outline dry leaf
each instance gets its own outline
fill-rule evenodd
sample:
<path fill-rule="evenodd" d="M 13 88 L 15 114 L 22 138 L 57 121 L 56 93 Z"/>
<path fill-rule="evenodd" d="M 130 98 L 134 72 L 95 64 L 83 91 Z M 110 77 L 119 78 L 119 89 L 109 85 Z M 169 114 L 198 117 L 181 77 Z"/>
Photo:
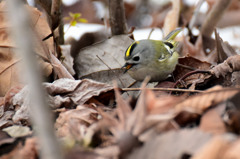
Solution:
<path fill-rule="evenodd" d="M 175 30 L 178 26 L 179 19 L 180 13 L 180 0 L 172 0 L 172 8 L 167 14 L 165 18 L 163 29 L 164 30 L 164 34 L 165 36 L 169 34 L 171 31 Z"/>
<path fill-rule="evenodd" d="M 60 48 L 61 46 L 61 51 L 63 58 L 64 56 L 63 64 L 66 68 L 68 71 L 72 76 L 75 75 L 75 70 L 73 68 L 73 60 L 74 60 L 70 53 L 71 45 L 61 45 Z"/>
<path fill-rule="evenodd" d="M 213 73 L 217 78 L 221 76 L 225 77 L 228 73 L 231 73 L 235 71 L 240 71 L 240 55 L 236 55 L 234 56 L 228 57 L 223 63 L 219 64 L 211 69 L 211 73 Z"/>
<path fill-rule="evenodd" d="M 185 154 L 192 156 L 191 155 L 197 152 L 211 137 L 209 134 L 203 132 L 198 129 L 181 129 L 183 130 L 175 131 L 171 131 L 158 136 L 153 138 L 145 143 L 142 147 L 138 148 L 137 148 L 126 158 L 131 159 L 157 159 L 161 158 L 172 159 L 177 159 L 181 158 Z"/>
<path fill-rule="evenodd" d="M 14 124 L 12 120 L 12 118 L 15 112 L 13 111 L 7 111 L 5 112 L 4 112 L 2 116 L 0 118 L 0 129 L 2 129 L 6 127 L 10 126 Z"/>
<path fill-rule="evenodd" d="M 88 101 L 91 98 L 95 96 L 99 96 L 102 92 L 103 93 L 113 90 L 113 87 L 107 84 L 98 82 L 91 80 L 87 79 L 81 80 L 74 80 L 68 79 L 64 78 L 66 79 L 61 79 L 57 80 L 52 83 L 45 83 L 44 85 L 48 93 L 53 96 L 59 95 L 63 97 L 63 98 L 68 97 L 72 100 L 75 105 L 81 105 Z"/>
<path fill-rule="evenodd" d="M 184 99 L 184 97 L 171 96 L 167 95 L 162 96 L 158 97 L 155 96 L 154 92 L 150 91 L 151 90 L 146 90 L 146 103 L 149 114 L 162 114 L 171 112 L 174 108 L 175 105 Z"/>
<path fill-rule="evenodd" d="M 232 89 L 222 88 L 218 86 L 215 86 L 207 91 L 201 94 L 200 94 L 190 97 L 182 102 L 176 105 L 176 111 L 179 112 L 184 110 L 197 113 L 201 113 L 211 106 L 214 106 L 219 103 L 224 101 L 238 93 L 239 91 L 235 89 Z"/>
<path fill-rule="evenodd" d="M 63 137 L 70 137 L 74 139 L 74 140 L 81 141 L 81 139 L 85 136 L 87 128 L 92 124 L 97 121 L 97 117 L 98 115 L 97 111 L 92 108 L 89 108 L 85 106 L 78 106 L 77 108 L 72 110 L 68 110 L 64 112 L 61 112 L 59 116 L 56 121 L 55 126 L 57 130 L 57 135 L 62 138 Z"/>
<path fill-rule="evenodd" d="M 23 83 L 23 77 L 20 81 L 20 76 L 24 70 L 21 69 L 21 65 L 19 64 L 21 60 L 19 57 L 15 57 L 14 52 L 13 54 L 13 49 L 15 45 L 11 39 L 9 33 L 10 26 L 9 25 L 7 18 L 7 8 L 6 4 L 3 0 L 0 4 L 0 28 L 1 26 L 0 33 L 0 57 L 1 55 L 0 64 L 0 96 L 4 96 L 5 94 L 11 87 L 16 86 Z M 50 33 L 50 30 L 48 25 L 46 21 L 42 16 L 41 18 L 41 13 L 36 9 L 32 7 L 26 5 L 26 9 L 29 11 L 30 15 L 31 21 L 34 27 L 39 33 L 40 38 L 42 38 L 46 36 Z M 35 52 L 39 55 L 45 59 L 47 59 L 47 57 L 41 46 L 35 41 L 34 41 L 37 45 L 35 48 Z M 44 43 L 53 53 L 53 41 L 54 40 L 50 39 Z M 49 67 L 45 67 L 44 71 L 45 70 L 46 70 L 45 74 L 49 75 L 52 71 L 50 70 L 52 70 L 51 66 Z"/>
<path fill-rule="evenodd" d="M 230 145 L 231 139 L 227 138 L 227 136 L 217 136 L 210 140 L 201 150 L 200 150 L 191 158 L 194 159 L 221 159 L 224 153 Z"/>
<path fill-rule="evenodd" d="M 38 156 L 37 143 L 38 145 L 37 140 L 36 138 L 29 138 L 25 139 L 21 139 L 21 140 L 11 144 L 12 147 L 11 151 L 1 156 L 1 159 L 10 159 L 8 158 L 15 159 L 34 159 L 40 157 Z"/>
<path fill-rule="evenodd" d="M 239 151 L 240 149 L 240 141 L 239 139 L 237 140 L 231 144 L 229 148 L 224 151 L 225 152 L 223 156 L 222 155 L 222 159 L 239 159 L 240 157 Z"/>
<path fill-rule="evenodd" d="M 223 112 L 225 111 L 225 107 L 226 103 L 224 103 L 219 105 L 215 108 L 213 108 L 209 110 L 205 113 L 203 115 L 201 119 L 199 128 L 204 131 L 214 134 L 221 134 L 226 133 L 227 130 L 223 120 L 221 116 L 222 116 Z"/>
<path fill-rule="evenodd" d="M 229 57 L 234 55 L 238 55 L 237 54 L 230 44 L 226 43 L 228 42 L 223 42 L 222 38 L 220 37 L 219 33 L 217 33 L 216 29 L 215 32 L 215 38 L 218 57 L 218 61 L 216 62 L 221 63 Z"/>
<path fill-rule="evenodd" d="M 81 50 L 78 55 L 75 59 L 74 64 L 75 62 L 75 66 L 76 73 L 78 78 L 88 78 L 92 79 L 106 83 L 110 83 L 114 80 L 117 80 L 120 87 L 127 87 L 135 81 L 126 73 L 124 75 L 124 71 L 120 68 L 125 64 L 124 57 L 124 53 L 129 45 L 131 45 L 133 41 L 126 35 L 120 35 L 118 36 L 114 36 L 111 38 L 100 43 L 98 43 Z"/>
<path fill-rule="evenodd" d="M 196 69 L 201 70 L 206 70 L 206 71 L 210 69 L 211 64 L 207 62 L 203 61 L 201 61 L 193 57 L 189 56 L 190 57 L 185 57 L 179 58 L 179 63 L 186 66 L 189 66 Z M 185 79 L 184 80 L 185 84 L 187 85 L 191 84 L 196 83 L 196 84 L 204 82 L 204 81 L 210 77 L 212 77 L 208 74 L 204 74 L 200 73 L 198 74 L 194 74 L 190 76 Z M 177 80 L 181 78 L 188 73 L 192 71 L 192 70 L 187 69 L 180 66 L 177 66 L 174 72 L 173 73 L 175 79 Z"/>
<path fill-rule="evenodd" d="M 85 103 L 93 97 L 98 96 L 103 93 L 108 92 L 113 90 L 113 87 L 109 85 L 91 80 L 73 80 L 65 78 L 66 79 L 61 79 L 57 80 L 52 83 L 44 83 L 43 86 L 46 90 L 48 94 L 48 103 L 51 108 L 54 109 L 65 106 L 69 108 L 74 106 L 81 105 Z M 29 124 L 30 115 L 29 112 L 29 93 L 28 86 L 25 86 L 20 92 L 13 96 L 13 97 L 10 104 L 16 107 L 16 112 L 13 117 L 12 119 L 14 123 L 17 123 L 21 121 L 27 123 L 25 124 Z"/>
<path fill-rule="evenodd" d="M 8 133 L 11 137 L 16 137 L 14 138 L 26 136 L 32 134 L 32 132 L 29 127 L 25 126 L 20 126 L 14 125 L 3 129 L 2 130 Z"/>

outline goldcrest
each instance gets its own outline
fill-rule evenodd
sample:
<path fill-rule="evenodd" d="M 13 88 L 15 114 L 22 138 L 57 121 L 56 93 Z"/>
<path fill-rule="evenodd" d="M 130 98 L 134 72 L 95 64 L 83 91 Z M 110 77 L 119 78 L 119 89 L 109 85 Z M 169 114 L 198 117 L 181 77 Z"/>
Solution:
<path fill-rule="evenodd" d="M 164 80 L 169 77 L 169 76 L 174 70 L 178 62 L 178 59 L 179 55 L 177 51 L 178 42 L 174 41 L 174 39 L 178 34 L 181 30 L 182 29 L 176 29 L 168 34 L 163 40 L 151 40 L 149 39 L 137 41 L 130 45 L 127 49 L 125 53 L 125 59 L 126 63 L 124 66 L 126 70 L 132 78 L 138 81 L 142 81 L 144 80 L 146 76 L 150 76 L 150 80 L 151 82 L 155 82 Z"/>

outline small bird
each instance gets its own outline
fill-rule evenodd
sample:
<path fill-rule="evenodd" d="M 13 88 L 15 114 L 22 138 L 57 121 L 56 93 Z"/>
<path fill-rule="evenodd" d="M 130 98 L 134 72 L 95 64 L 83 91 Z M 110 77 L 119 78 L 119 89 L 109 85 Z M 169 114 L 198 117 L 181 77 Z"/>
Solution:
<path fill-rule="evenodd" d="M 126 62 L 124 66 L 123 66 L 132 78 L 138 81 L 142 81 L 144 80 L 146 76 L 150 76 L 150 81 L 152 82 L 156 82 L 164 80 L 169 77 L 169 76 L 174 70 L 178 62 L 179 53 L 176 51 L 178 44 L 178 42 L 174 41 L 174 39 L 181 31 L 181 29 L 176 29 L 168 34 L 163 40 L 151 40 L 149 39 L 137 41 L 130 45 L 127 49 L 125 53 L 125 60 Z"/>

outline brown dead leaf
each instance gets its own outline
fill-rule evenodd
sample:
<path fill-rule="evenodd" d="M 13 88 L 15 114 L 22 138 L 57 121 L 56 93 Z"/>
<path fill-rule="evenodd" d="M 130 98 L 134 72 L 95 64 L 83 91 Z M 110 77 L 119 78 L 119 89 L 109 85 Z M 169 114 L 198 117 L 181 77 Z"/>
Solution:
<path fill-rule="evenodd" d="M 221 116 L 222 116 L 223 112 L 225 111 L 225 107 L 226 103 L 222 103 L 215 108 L 213 108 L 207 111 L 201 118 L 200 124 L 199 128 L 204 131 L 214 134 L 222 134 L 226 132 L 227 130 L 223 120 Z"/>
<path fill-rule="evenodd" d="M 81 148 L 79 149 L 70 150 L 68 153 L 67 151 L 67 153 L 65 157 L 65 158 L 70 159 L 79 159 L 80 155 L 82 159 L 109 159 L 108 157 L 101 154 L 101 155 L 98 154 L 93 151 L 89 150 L 84 150 Z"/>
<path fill-rule="evenodd" d="M 218 61 L 216 62 L 221 63 L 229 57 L 232 56 L 237 55 L 237 54 L 230 44 L 226 43 L 228 42 L 223 42 L 222 38 L 220 37 L 219 33 L 217 33 L 216 29 L 215 32 L 216 46 L 218 57 Z"/>
<path fill-rule="evenodd" d="M 84 106 L 79 106 L 75 109 L 71 110 L 66 110 L 65 112 L 61 112 L 59 116 L 56 121 L 55 126 L 57 130 L 57 135 L 62 138 L 63 137 L 70 137 L 77 141 L 81 141 L 86 133 L 87 128 L 92 124 L 98 120 L 97 118 L 98 114 L 96 110 L 95 109 Z"/>
<path fill-rule="evenodd" d="M 173 110 L 175 105 L 184 99 L 184 97 L 171 96 L 167 95 L 162 96 L 158 97 L 155 96 L 154 92 L 150 91 L 151 90 L 146 90 L 146 103 L 149 114 L 161 114 L 168 113 Z"/>
<path fill-rule="evenodd" d="M 38 158 L 37 142 L 37 138 L 29 138 L 25 139 L 19 139 L 18 141 L 11 144 L 12 148 L 10 152 L 5 154 L 1 156 L 1 159 L 10 159 L 8 158 L 15 159 L 34 159 Z"/>
<path fill-rule="evenodd" d="M 183 45 L 182 56 L 189 56 L 193 57 L 202 61 L 206 61 L 207 59 L 207 57 L 203 49 L 202 38 L 199 36 L 197 39 L 196 43 L 194 44 L 193 44 L 189 41 L 189 37 L 187 36 L 186 35 L 183 39 Z"/>
<path fill-rule="evenodd" d="M 0 149 L 1 149 L 0 153 L 0 157 L 4 154 L 9 152 L 9 148 L 11 151 L 11 147 L 12 148 L 16 145 L 13 143 L 17 140 L 16 139 L 11 137 L 5 132 L 0 130 Z"/>
<path fill-rule="evenodd" d="M 12 120 L 12 118 L 15 112 L 13 111 L 8 111 L 4 112 L 0 118 L 0 129 L 2 129 L 6 127 L 10 126 L 14 124 Z"/>
<path fill-rule="evenodd" d="M 13 47 L 14 49 L 15 45 L 11 39 L 9 34 L 9 30 L 12 28 L 9 25 L 7 17 L 7 7 L 5 1 L 1 1 L 0 6 L 0 28 L 1 26 L 0 33 L 0 67 L 0 96 L 4 96 L 5 94 L 11 87 L 16 86 L 20 84 L 24 84 L 22 80 L 20 80 L 20 75 L 25 71 L 21 69 L 21 65 L 19 64 L 21 60 L 20 58 L 15 56 L 13 52 Z M 42 17 L 41 16 L 41 12 L 34 8 L 26 5 L 26 9 L 29 11 L 30 15 L 31 21 L 34 27 L 39 33 L 40 38 L 42 38 L 50 34 L 50 30 L 48 25 L 46 21 L 47 20 Z M 47 59 L 47 57 L 41 46 L 35 41 L 33 42 L 38 45 L 35 48 L 35 52 L 42 57 L 44 58 L 42 59 Z M 44 42 L 47 46 L 53 53 L 53 41 L 54 40 L 50 39 L 48 41 Z M 48 63 L 48 67 L 43 67 L 47 76 L 52 72 L 52 68 Z M 46 62 L 40 62 L 43 64 Z"/>
<path fill-rule="evenodd" d="M 64 78 L 66 79 L 61 79 L 57 80 L 52 83 L 45 83 L 44 85 L 47 91 L 51 96 L 55 96 L 59 95 L 63 98 L 65 98 L 67 97 L 71 99 L 75 105 L 81 105 L 88 101 L 88 100 L 94 96 L 98 96 L 102 93 L 104 93 L 113 90 L 113 87 L 107 84 L 94 81 L 89 79 L 79 80 L 74 80 L 68 79 Z"/>
<path fill-rule="evenodd" d="M 233 96 L 239 92 L 237 89 L 233 89 L 223 88 L 219 86 L 216 86 L 212 88 L 207 90 L 206 92 L 190 97 L 182 102 L 176 105 L 176 111 L 179 112 L 183 110 L 189 111 L 191 112 L 200 113 L 200 114 L 208 108 L 217 104 L 224 101 Z"/>
<path fill-rule="evenodd" d="M 191 155 L 196 153 L 202 146 L 208 142 L 211 137 L 209 134 L 203 132 L 198 129 L 181 129 L 183 130 L 175 131 L 170 131 L 168 132 L 153 138 L 145 143 L 142 147 L 138 148 L 137 148 L 126 158 L 131 159 L 157 159 L 161 158 L 172 159 L 183 158 L 181 157 L 185 154 L 192 156 Z"/>
<path fill-rule="evenodd" d="M 24 86 L 15 86 L 17 87 L 13 87 L 10 89 L 8 91 L 5 95 L 4 98 L 4 111 L 10 110 L 9 109 L 9 108 L 11 105 L 12 101 L 12 97 L 18 93 L 23 87 Z"/>
<path fill-rule="evenodd" d="M 236 55 L 234 56 L 228 57 L 223 63 L 219 64 L 211 69 L 210 71 L 214 74 L 217 78 L 221 76 L 224 77 L 229 73 L 231 73 L 235 71 L 240 71 L 240 55 Z"/>
<path fill-rule="evenodd" d="M 65 106 L 66 107 L 74 107 L 78 105 L 82 105 L 88 101 L 90 99 L 95 96 L 98 96 L 103 93 L 114 90 L 113 89 L 113 87 L 109 85 L 91 80 L 86 79 L 82 80 L 73 80 L 65 78 L 64 79 L 60 79 L 55 81 L 52 83 L 44 83 L 43 86 L 46 90 L 48 94 L 48 100 L 49 106 L 53 109 L 54 109 Z M 21 121 L 27 123 L 25 124 L 29 124 L 30 115 L 29 112 L 29 100 L 28 95 L 29 93 L 28 86 L 25 86 L 20 92 L 13 96 L 11 105 L 12 105 L 16 108 L 16 112 L 13 117 L 13 123 L 17 123 Z M 109 100 L 111 99 L 107 99 L 105 100 Z"/>
<path fill-rule="evenodd" d="M 189 66 L 196 69 L 201 70 L 206 70 L 206 71 L 210 69 L 211 64 L 205 61 L 201 61 L 193 57 L 190 56 L 188 57 L 179 58 L 179 63 L 186 66 Z M 202 82 L 210 77 L 210 75 L 206 74 L 202 74 L 198 73 L 200 74 L 194 74 L 190 76 L 185 79 L 184 80 L 185 84 L 187 85 L 195 83 L 202 83 Z M 177 66 L 174 72 L 173 73 L 175 79 L 177 80 L 181 78 L 188 73 L 192 71 L 192 70 L 187 69 L 177 65 Z"/>
<path fill-rule="evenodd" d="M 224 159 L 226 158 L 222 158 L 223 155 L 225 151 L 229 148 L 231 141 L 232 140 L 226 137 L 228 136 L 216 136 L 204 146 L 191 158 L 194 159 Z"/>

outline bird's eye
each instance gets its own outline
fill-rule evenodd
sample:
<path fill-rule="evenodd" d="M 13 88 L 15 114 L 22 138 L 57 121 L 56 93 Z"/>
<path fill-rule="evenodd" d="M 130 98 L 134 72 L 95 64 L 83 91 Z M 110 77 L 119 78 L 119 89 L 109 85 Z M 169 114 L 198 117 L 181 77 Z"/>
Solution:
<path fill-rule="evenodd" d="M 133 56 L 133 61 L 139 61 L 140 59 L 140 57 L 139 56 L 135 56 L 134 58 Z"/>
<path fill-rule="evenodd" d="M 164 42 L 165 45 L 169 46 L 170 50 L 171 49 L 174 47 L 172 43 L 168 42 Z"/>

